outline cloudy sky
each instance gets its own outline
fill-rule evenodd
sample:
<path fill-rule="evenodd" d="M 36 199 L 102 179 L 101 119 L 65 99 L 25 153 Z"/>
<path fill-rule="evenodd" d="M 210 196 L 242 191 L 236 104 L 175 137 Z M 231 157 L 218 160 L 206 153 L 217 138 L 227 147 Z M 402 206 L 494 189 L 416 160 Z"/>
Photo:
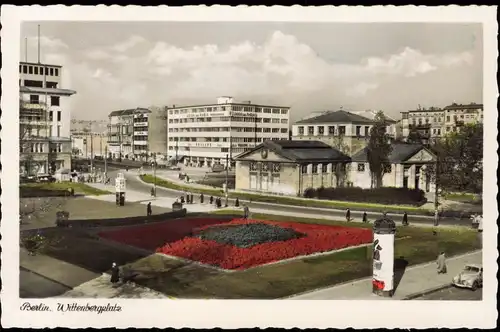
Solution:
<path fill-rule="evenodd" d="M 227 95 L 261 104 L 272 103 L 291 106 L 293 121 L 312 111 L 342 108 L 357 111 L 369 109 L 386 111 L 390 115 L 399 117 L 399 112 L 418 107 L 445 106 L 453 102 L 463 103 L 482 102 L 482 30 L 480 24 L 378 23 L 312 23 L 156 22 L 133 23 L 103 22 L 42 22 L 41 27 L 41 60 L 46 63 L 63 65 L 63 86 L 78 91 L 73 98 L 72 117 L 78 119 L 106 119 L 109 112 L 119 109 L 157 105 L 212 103 L 217 96 Z M 23 23 L 21 31 L 21 60 L 25 58 L 24 39 L 28 41 L 28 61 L 37 61 L 37 23 Z"/>

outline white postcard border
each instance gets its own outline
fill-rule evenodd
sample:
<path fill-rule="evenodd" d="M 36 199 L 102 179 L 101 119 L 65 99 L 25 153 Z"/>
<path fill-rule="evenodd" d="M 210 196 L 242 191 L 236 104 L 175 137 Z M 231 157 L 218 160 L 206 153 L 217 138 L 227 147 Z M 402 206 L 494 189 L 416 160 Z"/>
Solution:
<path fill-rule="evenodd" d="M 404 6 L 348 7 L 301 7 L 194 6 L 182 7 L 98 6 L 92 7 L 59 5 L 55 6 L 2 6 L 1 17 L 2 68 L 1 131 L 3 152 L 1 156 L 2 206 L 1 239 L 2 249 L 2 326 L 7 327 L 181 327 L 204 328 L 217 327 L 226 328 L 257 327 L 378 328 L 412 327 L 493 328 L 497 318 L 496 302 L 497 280 L 497 200 L 496 170 L 498 165 L 497 144 L 497 103 L 498 91 L 496 82 L 497 64 L 497 32 L 496 7 L 477 6 L 461 7 L 457 6 L 429 7 Z M 484 155 L 484 233 L 483 263 L 485 268 L 483 298 L 481 302 L 425 301 L 299 301 L 283 300 L 279 303 L 261 300 L 159 300 L 89 299 L 45 299 L 31 302 L 44 303 L 54 308 L 58 302 L 100 305 L 119 303 L 123 311 L 99 314 L 84 312 L 64 313 L 54 312 L 30 312 L 18 310 L 25 300 L 19 298 L 19 282 L 18 167 L 19 163 L 18 128 L 18 69 L 20 42 L 20 22 L 25 21 L 51 21 L 55 20 L 102 21 L 234 21 L 359 22 L 424 22 L 483 23 L 484 53 L 483 95 L 485 136 Z"/>

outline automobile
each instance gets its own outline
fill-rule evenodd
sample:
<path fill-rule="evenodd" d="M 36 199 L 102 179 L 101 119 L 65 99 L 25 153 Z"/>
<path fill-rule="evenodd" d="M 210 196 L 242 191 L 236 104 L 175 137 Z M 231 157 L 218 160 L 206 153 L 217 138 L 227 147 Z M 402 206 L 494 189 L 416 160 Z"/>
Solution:
<path fill-rule="evenodd" d="M 476 264 L 467 264 L 462 271 L 458 275 L 453 278 L 452 283 L 454 286 L 462 288 L 468 288 L 472 290 L 475 290 L 482 287 L 483 281 L 483 266 Z"/>
<path fill-rule="evenodd" d="M 39 174 L 41 175 L 37 175 L 37 181 L 40 182 L 55 182 L 56 180 L 52 175 L 48 174 Z"/>

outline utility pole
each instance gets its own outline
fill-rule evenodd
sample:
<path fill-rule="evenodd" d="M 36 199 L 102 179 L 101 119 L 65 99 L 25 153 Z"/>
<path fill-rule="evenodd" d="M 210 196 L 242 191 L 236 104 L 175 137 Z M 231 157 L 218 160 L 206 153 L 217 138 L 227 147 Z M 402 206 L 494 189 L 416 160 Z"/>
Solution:
<path fill-rule="evenodd" d="M 435 168 L 435 190 L 434 209 L 434 226 L 438 226 L 439 224 L 439 174 L 439 162 L 438 158 L 436 159 Z"/>
<path fill-rule="evenodd" d="M 93 135 L 91 131 L 90 133 L 90 143 L 91 147 L 90 145 L 91 153 L 90 160 L 91 170 L 92 174 L 94 174 L 93 159 L 94 158 L 93 151 Z"/>
<path fill-rule="evenodd" d="M 104 165 L 104 180 L 107 181 L 107 144 L 105 147 Z"/>
<path fill-rule="evenodd" d="M 228 189 L 229 165 L 229 156 L 230 155 L 226 154 L 226 171 L 225 188 L 225 207 L 228 207 Z"/>
<path fill-rule="evenodd" d="M 153 196 L 156 197 L 156 153 L 153 153 L 153 159 L 154 157 L 153 164 L 153 194 L 154 192 Z"/>

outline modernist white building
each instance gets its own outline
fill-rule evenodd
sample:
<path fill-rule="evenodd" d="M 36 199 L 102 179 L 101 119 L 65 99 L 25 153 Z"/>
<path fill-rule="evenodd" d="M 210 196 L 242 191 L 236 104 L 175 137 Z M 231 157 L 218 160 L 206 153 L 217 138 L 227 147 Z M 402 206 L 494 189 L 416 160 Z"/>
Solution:
<path fill-rule="evenodd" d="M 253 148 L 264 141 L 271 140 L 289 140 L 289 127 L 290 107 L 251 104 L 251 102 L 235 102 L 232 97 L 219 97 L 216 104 L 174 107 L 168 109 L 168 154 L 169 158 L 183 159 L 185 163 L 195 166 L 208 167 L 218 163 L 226 164 L 226 156 L 230 160 L 237 155 Z"/>
<path fill-rule="evenodd" d="M 443 108 L 432 107 L 427 109 L 423 108 L 401 112 L 402 116 L 401 123 L 403 137 L 408 138 L 412 132 L 416 134 L 423 139 L 429 139 L 441 137 L 449 133 L 457 131 L 462 126 L 466 124 L 483 122 L 483 104 L 477 104 L 473 103 L 464 105 L 454 103 Z"/>
<path fill-rule="evenodd" d="M 19 66 L 20 106 L 20 173 L 27 175 L 54 173 L 63 169 L 69 169 L 71 165 L 71 142 L 70 137 L 71 107 L 69 97 L 77 92 L 62 88 L 62 66 L 39 63 L 20 62 Z"/>

